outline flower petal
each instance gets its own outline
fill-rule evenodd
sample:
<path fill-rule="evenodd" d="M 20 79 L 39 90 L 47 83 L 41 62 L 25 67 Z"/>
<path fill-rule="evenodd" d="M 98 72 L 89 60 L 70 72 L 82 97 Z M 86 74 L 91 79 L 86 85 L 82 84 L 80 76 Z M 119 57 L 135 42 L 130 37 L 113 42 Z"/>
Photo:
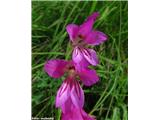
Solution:
<path fill-rule="evenodd" d="M 94 118 L 90 116 L 89 116 L 82 108 L 81 113 L 83 117 L 83 120 L 96 120 Z"/>
<path fill-rule="evenodd" d="M 95 66 L 99 63 L 96 53 L 93 49 L 87 49 L 83 48 L 82 51 L 82 53 L 86 60 L 91 64 Z"/>
<path fill-rule="evenodd" d="M 74 120 L 70 118 L 73 116 L 72 115 L 71 111 L 70 113 L 63 113 L 62 111 L 62 116 L 61 120 Z"/>
<path fill-rule="evenodd" d="M 75 81 L 75 83 L 74 83 L 72 88 L 71 91 L 71 96 L 72 102 L 76 108 L 82 108 L 84 104 L 84 93 L 78 82 L 79 81 Z"/>
<path fill-rule="evenodd" d="M 87 60 L 86 60 L 81 52 L 81 49 L 79 47 L 75 47 L 72 55 L 72 59 L 77 70 L 79 70 L 84 67 L 87 67 L 89 64 Z"/>
<path fill-rule="evenodd" d="M 60 88 L 59 89 L 56 96 L 56 104 L 55 102 L 57 108 L 58 107 L 62 107 L 62 109 L 63 109 L 62 105 L 65 104 L 65 103 L 69 97 L 70 95 L 70 85 L 66 82 L 64 81 Z"/>
<path fill-rule="evenodd" d="M 84 59 L 82 54 L 79 48 L 80 47 L 75 47 L 73 51 L 72 58 L 75 63 L 77 63 L 81 62 L 82 59 Z"/>
<path fill-rule="evenodd" d="M 66 114 L 71 112 L 74 106 L 73 105 L 72 101 L 70 97 L 68 97 L 68 99 L 64 102 L 65 103 L 61 105 L 61 108 L 62 112 Z"/>
<path fill-rule="evenodd" d="M 90 32 L 91 32 L 93 24 L 94 24 L 94 21 L 92 20 L 90 20 L 85 22 L 80 26 L 79 33 L 80 38 L 85 39 L 86 37 L 89 33 Z"/>
<path fill-rule="evenodd" d="M 97 12 L 95 12 L 87 18 L 86 21 L 90 20 L 94 20 L 94 22 L 99 15 L 99 13 Z"/>
<path fill-rule="evenodd" d="M 97 31 L 94 31 L 90 32 L 87 36 L 85 40 L 86 43 L 92 45 L 98 45 L 102 43 L 103 42 L 108 39 L 107 34 L 106 36 L 103 32 Z"/>
<path fill-rule="evenodd" d="M 94 84 L 99 81 L 99 79 L 98 75 L 97 75 L 95 70 L 91 70 L 87 68 L 88 69 L 84 69 L 80 71 L 82 72 L 79 72 L 79 76 L 81 81 L 82 81 L 84 85 L 89 86 L 93 85 Z"/>
<path fill-rule="evenodd" d="M 64 74 L 66 66 L 68 63 L 68 62 L 64 60 L 60 60 L 59 59 L 55 60 L 50 60 L 46 62 L 44 66 L 44 70 L 48 73 L 48 75 L 54 78 L 58 78 L 62 76 Z"/>
<path fill-rule="evenodd" d="M 86 20 L 81 26 L 80 24 L 79 30 L 79 34 L 81 37 L 85 39 L 85 38 L 88 34 L 88 33 L 92 31 L 92 27 L 96 19 L 99 14 L 96 12 L 94 13 L 86 19 Z"/>
<path fill-rule="evenodd" d="M 79 26 L 78 26 L 74 24 L 70 24 L 68 25 L 67 25 L 66 29 L 69 35 L 71 41 L 73 42 L 76 38 L 78 34 Z"/>
<path fill-rule="evenodd" d="M 83 119 L 81 112 L 81 109 L 79 109 L 73 108 L 71 112 L 67 113 L 62 113 L 62 120 L 86 120 L 88 119 Z"/>
<path fill-rule="evenodd" d="M 62 116 L 61 120 L 73 120 L 71 119 L 72 113 L 71 112 L 69 113 L 63 113 L 62 111 L 62 115 L 60 116 Z"/>
<path fill-rule="evenodd" d="M 71 112 L 66 114 L 62 113 L 62 120 L 96 120 L 90 116 L 82 109 L 73 108 Z"/>

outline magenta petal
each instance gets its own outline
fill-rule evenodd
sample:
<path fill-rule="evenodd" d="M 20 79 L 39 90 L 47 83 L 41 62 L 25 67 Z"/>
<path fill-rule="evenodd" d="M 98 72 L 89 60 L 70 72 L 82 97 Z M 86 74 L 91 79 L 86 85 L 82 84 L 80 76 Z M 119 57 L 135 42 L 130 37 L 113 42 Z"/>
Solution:
<path fill-rule="evenodd" d="M 76 108 L 82 108 L 84 104 L 84 93 L 81 87 L 78 82 L 79 81 L 75 81 L 74 85 L 72 87 L 71 92 L 71 96 L 72 102 Z"/>
<path fill-rule="evenodd" d="M 83 60 L 78 63 L 79 62 L 77 62 L 74 64 L 75 68 L 77 72 L 80 71 L 82 71 L 80 70 L 87 67 L 91 64 L 85 59 L 86 58 L 82 59 Z"/>
<path fill-rule="evenodd" d="M 66 114 L 62 113 L 62 120 L 96 120 L 90 116 L 82 109 L 73 108 L 71 112 Z"/>
<path fill-rule="evenodd" d="M 72 59 L 77 70 L 79 70 L 84 67 L 87 67 L 89 64 L 87 60 L 86 60 L 81 52 L 81 49 L 77 47 L 75 47 L 72 55 Z"/>
<path fill-rule="evenodd" d="M 86 21 L 91 20 L 95 21 L 96 19 L 99 15 L 99 13 L 97 12 L 95 12 L 87 18 Z"/>
<path fill-rule="evenodd" d="M 63 113 L 62 111 L 62 115 L 60 116 L 62 116 L 61 120 L 72 120 L 71 117 L 72 114 L 70 113 Z"/>
<path fill-rule="evenodd" d="M 99 79 L 98 75 L 97 75 L 95 70 L 86 69 L 82 69 L 84 70 L 81 70 L 81 72 L 79 72 L 80 79 L 83 83 L 84 85 L 89 86 L 93 85 L 94 84 L 99 81 Z"/>
<path fill-rule="evenodd" d="M 70 39 L 71 41 L 72 39 L 72 42 L 75 40 L 78 34 L 79 26 L 78 26 L 74 24 L 70 24 L 68 25 L 67 25 L 66 29 L 69 35 Z"/>
<path fill-rule="evenodd" d="M 85 38 L 89 33 L 90 32 L 91 32 L 93 24 L 94 24 L 94 21 L 92 20 L 90 20 L 85 22 L 81 25 L 80 26 L 79 31 L 79 35 L 83 38 L 81 39 L 85 39 Z"/>
<path fill-rule="evenodd" d="M 82 108 L 81 113 L 83 117 L 83 120 L 96 120 L 94 118 L 90 116 L 89 116 Z"/>
<path fill-rule="evenodd" d="M 54 78 L 58 78 L 62 76 L 64 74 L 66 66 L 68 63 L 68 62 L 64 60 L 60 60 L 56 59 L 58 60 L 50 60 L 46 62 L 44 66 L 44 70 L 48 73 L 48 75 Z"/>
<path fill-rule="evenodd" d="M 99 14 L 96 12 L 94 13 L 86 19 L 86 20 L 81 26 L 80 24 L 79 31 L 79 35 L 83 38 L 85 39 L 88 34 L 92 31 L 92 27 L 96 19 Z"/>
<path fill-rule="evenodd" d="M 85 40 L 86 43 L 92 45 L 98 45 L 102 43 L 103 42 L 108 39 L 107 34 L 106 36 L 103 32 L 97 31 L 94 31 L 90 32 L 87 36 Z"/>
<path fill-rule="evenodd" d="M 70 118 L 73 116 L 72 115 L 71 111 L 70 113 L 63 113 L 62 111 L 62 116 L 61 120 L 74 120 Z"/>
<path fill-rule="evenodd" d="M 70 95 L 70 87 L 68 83 L 67 82 L 63 82 L 63 83 L 59 89 L 57 93 L 56 100 L 56 104 L 55 102 L 57 108 L 58 107 L 62 107 L 63 104 L 65 104 L 65 103 L 69 97 Z M 63 109 L 64 108 L 62 108 L 62 109 Z"/>
<path fill-rule="evenodd" d="M 84 59 L 82 54 L 79 48 L 77 47 L 75 47 L 73 51 L 72 58 L 75 63 L 77 63 L 81 62 L 82 59 Z"/>
<path fill-rule="evenodd" d="M 68 97 L 68 99 L 64 102 L 65 103 L 60 106 L 62 111 L 62 112 L 66 114 L 71 112 L 74 106 L 70 97 Z"/>
<path fill-rule="evenodd" d="M 83 47 L 82 52 L 82 53 L 86 60 L 91 64 L 95 66 L 99 63 L 96 53 L 93 49 L 84 49 Z"/>
<path fill-rule="evenodd" d="M 71 112 L 67 113 L 62 113 L 62 120 L 87 120 L 89 119 L 84 119 L 81 113 L 81 109 L 79 109 L 73 108 Z"/>

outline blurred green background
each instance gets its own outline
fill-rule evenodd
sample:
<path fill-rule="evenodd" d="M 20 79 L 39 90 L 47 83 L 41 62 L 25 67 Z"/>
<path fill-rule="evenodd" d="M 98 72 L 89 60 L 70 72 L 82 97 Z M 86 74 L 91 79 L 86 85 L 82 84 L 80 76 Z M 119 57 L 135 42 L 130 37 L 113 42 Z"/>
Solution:
<path fill-rule="evenodd" d="M 58 58 L 59 59 L 71 59 L 71 49 L 68 35 L 65 29 L 66 25 L 70 23 L 80 24 L 91 14 L 96 11 L 100 12 L 100 16 L 94 25 L 94 28 L 107 34 L 109 37 L 108 41 L 98 46 L 93 47 L 97 52 L 99 58 L 100 64 L 94 68 L 97 72 L 100 77 L 100 81 L 96 84 L 90 87 L 83 86 L 85 94 L 85 104 L 84 108 L 86 112 L 92 115 L 96 116 L 97 120 L 128 120 L 128 2 L 126 1 L 76 1 L 64 1 L 66 2 L 58 1 L 32 1 L 32 117 L 44 118 L 45 117 L 54 117 L 55 120 L 59 120 L 60 116 L 60 110 L 56 109 L 54 104 L 55 100 L 56 92 L 64 79 L 64 76 L 60 79 L 54 79 L 50 77 L 44 72 L 43 67 L 46 60 Z"/>

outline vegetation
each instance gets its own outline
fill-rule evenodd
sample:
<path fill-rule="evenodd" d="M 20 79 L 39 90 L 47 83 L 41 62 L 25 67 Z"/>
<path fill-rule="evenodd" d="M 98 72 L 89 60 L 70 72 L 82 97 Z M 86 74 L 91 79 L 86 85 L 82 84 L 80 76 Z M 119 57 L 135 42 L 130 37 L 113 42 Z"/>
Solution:
<path fill-rule="evenodd" d="M 94 28 L 107 34 L 109 38 L 106 42 L 98 46 L 93 47 L 97 52 L 100 63 L 98 66 L 94 67 L 100 77 L 100 81 L 96 84 L 90 87 L 82 86 L 85 93 L 85 104 L 84 108 L 86 112 L 92 115 L 96 116 L 97 120 L 128 120 L 128 2 L 126 1 L 70 1 L 32 1 L 32 117 L 44 118 L 45 117 L 53 117 L 57 120 L 61 119 L 60 118 L 60 111 L 54 105 L 56 93 L 62 82 L 65 78 L 55 79 L 50 77 L 44 72 L 43 67 L 46 60 L 58 58 L 67 60 L 71 59 L 71 48 L 68 35 L 66 31 L 66 25 L 71 23 L 80 24 L 91 14 L 96 11 L 100 12 L 100 16 L 94 25 Z"/>

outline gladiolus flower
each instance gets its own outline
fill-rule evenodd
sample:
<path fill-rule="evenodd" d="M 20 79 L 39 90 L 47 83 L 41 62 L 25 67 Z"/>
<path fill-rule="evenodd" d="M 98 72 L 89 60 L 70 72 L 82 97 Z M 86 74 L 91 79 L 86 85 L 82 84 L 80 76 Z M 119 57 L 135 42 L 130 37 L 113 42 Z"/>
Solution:
<path fill-rule="evenodd" d="M 73 78 L 69 77 L 65 80 L 64 80 L 63 84 L 62 84 L 57 93 L 56 100 L 56 107 L 60 107 L 62 109 L 63 113 L 65 113 L 70 110 L 68 109 L 71 108 L 72 103 L 74 107 L 78 109 L 81 108 L 83 108 L 84 102 L 84 93 L 77 80 L 76 80 Z M 66 107 L 67 106 L 69 107 Z"/>
<path fill-rule="evenodd" d="M 73 104 L 75 108 L 79 109 L 83 108 L 84 102 L 84 93 L 82 89 L 79 84 L 79 82 L 75 79 L 79 78 L 86 86 L 89 86 L 95 83 L 99 80 L 99 77 L 97 75 L 95 70 L 90 70 L 89 68 L 77 69 L 75 68 L 77 68 L 73 62 L 71 61 L 59 60 L 60 59 L 56 60 L 50 60 L 47 62 L 46 63 L 44 67 L 45 71 L 49 74 L 48 75 L 54 78 L 58 78 L 62 76 L 66 71 L 68 74 L 68 75 L 59 89 L 57 93 L 56 100 L 56 107 L 60 107 L 62 109 L 63 113 L 66 113 L 67 109 L 69 109 L 70 108 L 65 106 L 68 106 L 66 105 L 71 106 L 70 104 Z"/>
<path fill-rule="evenodd" d="M 99 15 L 100 14 L 96 12 L 89 16 L 83 24 L 79 26 L 75 24 L 71 24 L 67 25 L 66 29 L 69 35 L 69 37 L 73 44 L 74 48 L 72 58 L 73 61 L 79 65 L 80 63 L 82 66 L 86 66 L 90 64 L 96 66 L 99 62 L 96 53 L 93 49 L 90 49 L 85 46 L 90 45 L 98 45 L 108 39 L 108 37 L 103 33 L 99 31 L 93 30 L 92 28 L 94 23 L 96 19 Z"/>
<path fill-rule="evenodd" d="M 97 75 L 95 70 L 92 70 L 87 67 L 84 67 L 80 69 L 74 64 L 75 63 L 71 61 L 59 60 L 61 59 L 57 59 L 55 60 L 51 60 L 47 61 L 44 67 L 44 69 L 48 74 L 50 76 L 54 78 L 58 78 L 64 75 L 64 73 L 68 73 L 69 78 L 73 78 L 75 79 L 79 78 L 83 83 L 84 85 L 89 86 L 90 86 L 96 83 L 99 79 L 98 75 Z"/>

